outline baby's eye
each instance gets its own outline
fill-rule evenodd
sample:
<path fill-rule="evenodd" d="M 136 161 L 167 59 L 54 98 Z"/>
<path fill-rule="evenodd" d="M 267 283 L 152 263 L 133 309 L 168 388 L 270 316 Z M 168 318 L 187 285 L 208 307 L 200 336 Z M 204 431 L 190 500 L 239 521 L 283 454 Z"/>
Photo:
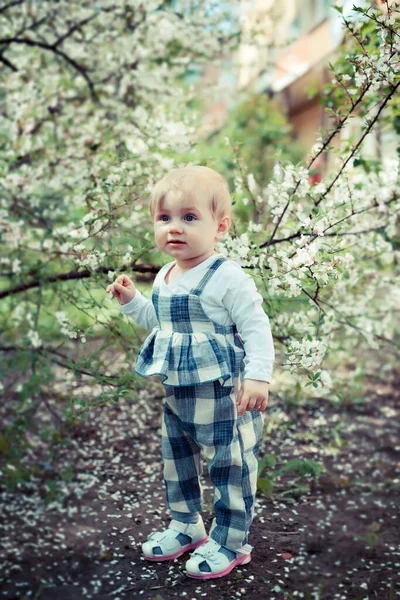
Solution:
<path fill-rule="evenodd" d="M 159 220 L 164 221 L 164 222 L 168 220 L 168 216 L 166 215 L 160 215 Z"/>
<path fill-rule="evenodd" d="M 189 214 L 185 216 L 186 220 L 188 220 L 190 222 L 196 219 L 197 218 L 193 215 Z"/>

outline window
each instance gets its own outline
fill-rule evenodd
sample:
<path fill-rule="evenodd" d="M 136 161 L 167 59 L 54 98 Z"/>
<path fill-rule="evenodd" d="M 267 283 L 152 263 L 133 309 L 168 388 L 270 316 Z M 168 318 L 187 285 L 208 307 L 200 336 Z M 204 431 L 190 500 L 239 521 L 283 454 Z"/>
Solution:
<path fill-rule="evenodd" d="M 328 17 L 333 0 L 296 0 L 296 8 L 295 17 L 290 25 L 289 35 L 291 39 L 296 39 L 306 34 L 317 25 Z"/>

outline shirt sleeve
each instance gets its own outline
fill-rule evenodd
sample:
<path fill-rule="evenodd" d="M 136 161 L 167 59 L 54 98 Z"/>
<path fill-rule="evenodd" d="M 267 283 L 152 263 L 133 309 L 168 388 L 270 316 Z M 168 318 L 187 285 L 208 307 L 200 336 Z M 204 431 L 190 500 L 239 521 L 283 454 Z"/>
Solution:
<path fill-rule="evenodd" d="M 136 293 L 133 299 L 129 302 L 120 306 L 122 312 L 130 317 L 138 324 L 145 329 L 149 330 L 149 331 L 159 324 L 152 301 L 148 299 L 136 288 Z"/>
<path fill-rule="evenodd" d="M 246 355 L 244 359 L 244 378 L 247 378 L 269 382 L 271 381 L 275 356 L 273 341 L 269 319 L 262 307 L 263 298 L 259 293 L 252 278 L 244 272 L 240 266 L 233 263 L 231 275 L 228 279 L 228 283 L 222 301 L 229 313 L 243 341 Z"/>

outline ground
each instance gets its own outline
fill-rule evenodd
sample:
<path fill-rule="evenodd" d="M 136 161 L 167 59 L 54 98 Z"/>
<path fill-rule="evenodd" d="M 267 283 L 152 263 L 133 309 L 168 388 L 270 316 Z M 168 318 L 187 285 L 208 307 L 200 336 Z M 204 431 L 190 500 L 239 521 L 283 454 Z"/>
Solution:
<path fill-rule="evenodd" d="M 87 419 L 75 426 L 68 443 L 54 447 L 51 460 L 44 459 L 41 444 L 32 445 L 26 462 L 37 465 L 37 475 L 14 491 L 1 487 L 0 530 L 0 571 L 2 578 L 0 598 L 47 600 L 102 599 L 119 600 L 138 598 L 160 600 L 235 599 L 240 597 L 285 600 L 300 598 L 315 600 L 391 600 L 400 596 L 400 443 L 399 439 L 400 407 L 400 385 L 371 381 L 366 386 L 364 399 L 335 405 L 323 398 L 313 400 L 305 406 L 284 406 L 271 394 L 261 455 L 274 454 L 277 464 L 269 470 L 274 482 L 271 499 L 259 492 L 256 513 L 249 541 L 254 548 L 252 561 L 224 578 L 201 582 L 187 578 L 184 571 L 185 555 L 171 563 L 150 563 L 141 556 L 140 544 L 152 530 L 165 528 L 169 520 L 164 497 L 160 443 L 161 387 L 156 385 L 140 392 L 140 400 L 134 404 L 124 400 L 115 405 L 91 410 Z M 320 463 L 326 468 L 316 479 L 308 472 L 301 479 L 298 471 L 277 472 L 292 459 Z M 212 518 L 212 489 L 205 469 L 205 499 L 203 516 L 207 528 Z M 63 480 L 57 491 L 51 483 L 61 475 Z M 266 470 L 261 476 L 265 483 L 269 476 Z"/>

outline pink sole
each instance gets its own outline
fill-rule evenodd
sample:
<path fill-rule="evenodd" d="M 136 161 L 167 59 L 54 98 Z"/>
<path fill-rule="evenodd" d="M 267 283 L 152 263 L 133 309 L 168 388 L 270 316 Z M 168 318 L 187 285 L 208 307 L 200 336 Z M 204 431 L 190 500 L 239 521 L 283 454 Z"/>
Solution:
<path fill-rule="evenodd" d="M 177 558 L 186 552 L 193 550 L 202 545 L 209 539 L 207 535 L 205 538 L 195 543 L 188 545 L 184 546 L 177 552 L 173 554 L 164 556 L 165 555 L 160 555 L 148 556 L 143 554 L 144 558 L 150 561 L 158 561 L 156 562 L 162 561 L 173 560 Z"/>
<path fill-rule="evenodd" d="M 241 558 L 236 559 L 229 564 L 227 568 L 222 571 L 215 573 L 208 572 L 201 574 L 192 574 L 186 571 L 186 575 L 189 577 L 199 579 L 210 579 L 222 577 L 228 574 L 232 571 L 234 567 L 247 564 L 251 561 L 251 555 L 248 555 Z"/>

